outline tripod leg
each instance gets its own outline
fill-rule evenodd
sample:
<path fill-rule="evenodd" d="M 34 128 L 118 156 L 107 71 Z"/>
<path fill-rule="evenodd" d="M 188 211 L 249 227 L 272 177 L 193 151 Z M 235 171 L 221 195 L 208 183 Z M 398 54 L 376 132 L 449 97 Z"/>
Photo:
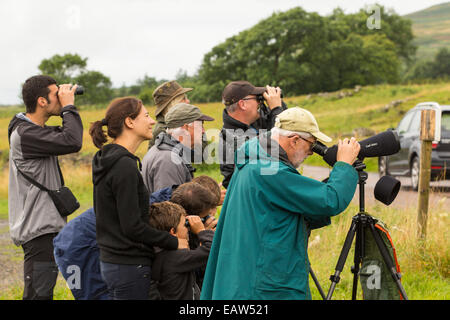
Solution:
<path fill-rule="evenodd" d="M 327 299 L 326 298 L 326 297 L 318 280 L 313 271 L 311 267 L 310 268 L 310 274 L 320 294 L 323 300 Z"/>
<path fill-rule="evenodd" d="M 356 237 L 354 257 L 354 264 L 352 268 L 353 277 L 352 296 L 352 300 L 356 300 L 357 291 L 358 283 L 358 278 L 360 267 L 361 262 L 364 254 L 364 232 L 363 223 L 359 223 L 357 229 L 356 233 Z"/>
<path fill-rule="evenodd" d="M 326 298 L 327 300 L 331 300 L 332 295 L 335 289 L 336 285 L 340 280 L 339 276 L 342 271 L 344 266 L 355 235 L 357 226 L 356 220 L 352 220 L 351 226 L 348 232 L 342 249 L 336 266 L 334 275 L 331 276 L 330 279 L 332 282 Z"/>
<path fill-rule="evenodd" d="M 403 299 L 408 300 L 407 294 L 406 293 L 400 281 L 400 275 L 397 271 L 395 267 L 391 257 L 380 235 L 375 229 L 374 223 L 370 223 L 370 229 L 379 250 L 381 254 L 386 265 L 390 271 L 392 277 L 396 283 L 397 286 L 403 298 Z"/>
<path fill-rule="evenodd" d="M 365 229 L 366 219 L 362 215 L 359 222 L 356 233 L 356 237 L 354 257 L 354 264 L 352 268 L 353 278 L 352 296 L 352 300 L 356 300 L 357 293 L 358 283 L 360 268 L 363 258 L 365 254 Z"/>

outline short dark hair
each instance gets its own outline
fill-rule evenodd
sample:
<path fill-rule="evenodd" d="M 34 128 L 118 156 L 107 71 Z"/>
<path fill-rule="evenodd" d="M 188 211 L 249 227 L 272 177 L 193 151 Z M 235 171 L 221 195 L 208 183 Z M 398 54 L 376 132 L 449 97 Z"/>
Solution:
<path fill-rule="evenodd" d="M 219 204 L 221 196 L 221 192 L 219 184 L 212 178 L 206 175 L 196 176 L 191 182 L 195 182 L 203 186 L 213 193 L 212 194 L 216 197 L 216 206 Z"/>
<path fill-rule="evenodd" d="M 167 201 L 158 203 L 154 203 L 150 206 L 149 211 L 149 224 L 156 229 L 169 232 L 173 227 L 175 232 L 176 232 L 182 215 L 186 215 L 184 208 L 180 205 Z"/>
<path fill-rule="evenodd" d="M 37 75 L 31 77 L 26 80 L 22 88 L 22 96 L 24 103 L 26 107 L 26 113 L 34 113 L 36 110 L 37 101 L 39 97 L 44 97 L 49 102 L 48 95 L 50 91 L 48 87 L 53 84 L 56 84 L 56 80 L 49 76 L 43 75 Z"/>
<path fill-rule="evenodd" d="M 171 197 L 171 202 L 176 203 L 182 206 L 186 211 L 187 215 L 198 215 L 204 212 L 217 206 L 215 197 L 213 193 L 203 186 L 195 182 L 189 182 L 179 186 L 173 193 Z"/>

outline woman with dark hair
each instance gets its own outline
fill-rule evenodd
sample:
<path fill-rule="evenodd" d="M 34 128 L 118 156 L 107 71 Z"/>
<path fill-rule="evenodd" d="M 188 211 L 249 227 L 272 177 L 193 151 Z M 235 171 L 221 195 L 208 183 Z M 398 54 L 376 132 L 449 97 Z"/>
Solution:
<path fill-rule="evenodd" d="M 124 97 L 113 100 L 106 111 L 105 118 L 92 124 L 89 132 L 95 145 L 100 149 L 95 155 L 92 163 L 94 190 L 94 208 L 96 215 L 96 226 L 97 240 L 100 251 L 100 266 L 102 277 L 107 285 L 109 293 L 112 299 L 147 299 L 150 287 L 150 278 L 151 263 L 154 256 L 153 246 L 159 247 L 170 250 L 175 250 L 181 245 L 178 239 L 167 232 L 161 231 L 151 227 L 148 222 L 149 202 L 149 193 L 145 186 L 140 172 L 141 162 L 134 154 L 141 143 L 152 138 L 152 126 L 156 123 L 150 116 L 140 100 L 132 97 Z M 103 146 L 108 141 L 107 137 L 112 137 L 112 142 Z M 107 136 L 103 130 L 103 126 L 107 126 Z"/>

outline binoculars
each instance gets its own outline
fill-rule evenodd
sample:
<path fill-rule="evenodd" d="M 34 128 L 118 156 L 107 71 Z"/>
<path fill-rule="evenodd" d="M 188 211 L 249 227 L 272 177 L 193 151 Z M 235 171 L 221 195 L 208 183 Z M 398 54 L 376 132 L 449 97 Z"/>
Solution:
<path fill-rule="evenodd" d="M 208 215 L 202 218 L 201 219 L 202 223 L 205 223 L 206 221 L 207 220 L 212 216 Z M 187 227 L 189 227 L 189 222 L 186 218 L 185 225 Z"/>
<path fill-rule="evenodd" d="M 257 100 L 257 101 L 259 104 L 264 103 L 265 99 L 263 95 L 261 94 L 256 96 Z M 283 98 L 283 94 L 281 89 L 280 88 L 281 96 L 279 97 Z"/>
<path fill-rule="evenodd" d="M 76 88 L 74 95 L 83 95 L 84 93 L 84 87 L 80 85 Z"/>
<path fill-rule="evenodd" d="M 74 95 L 83 95 L 84 93 L 84 87 L 80 85 L 78 85 L 74 93 Z"/>

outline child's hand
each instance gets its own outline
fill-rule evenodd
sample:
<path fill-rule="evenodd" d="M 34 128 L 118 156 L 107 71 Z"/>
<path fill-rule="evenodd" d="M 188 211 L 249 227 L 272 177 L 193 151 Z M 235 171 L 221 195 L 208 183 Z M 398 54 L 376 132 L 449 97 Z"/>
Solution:
<path fill-rule="evenodd" d="M 210 230 L 215 230 L 215 229 L 217 225 L 218 221 L 214 216 L 210 216 L 204 223 L 205 229 Z"/>
<path fill-rule="evenodd" d="M 189 215 L 191 216 L 186 216 L 186 218 L 189 222 L 191 232 L 192 232 L 195 234 L 197 234 L 202 231 L 206 229 L 205 228 L 202 221 L 200 217 L 196 215 Z"/>

